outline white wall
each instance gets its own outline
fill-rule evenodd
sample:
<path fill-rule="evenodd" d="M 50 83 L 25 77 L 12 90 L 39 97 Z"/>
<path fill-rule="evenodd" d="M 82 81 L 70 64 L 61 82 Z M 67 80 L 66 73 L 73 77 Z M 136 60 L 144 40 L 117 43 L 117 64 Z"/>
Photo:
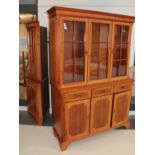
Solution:
<path fill-rule="evenodd" d="M 53 6 L 60 6 L 78 8 L 92 10 L 107 12 L 114 13 L 123 14 L 128 15 L 135 16 L 135 0 L 66 0 L 38 0 L 38 18 L 41 26 L 49 27 L 48 18 L 48 14 L 45 12 Z M 131 45 L 130 64 L 128 65 L 133 66 L 134 62 L 135 41 L 135 27 L 133 24 L 132 37 Z"/>

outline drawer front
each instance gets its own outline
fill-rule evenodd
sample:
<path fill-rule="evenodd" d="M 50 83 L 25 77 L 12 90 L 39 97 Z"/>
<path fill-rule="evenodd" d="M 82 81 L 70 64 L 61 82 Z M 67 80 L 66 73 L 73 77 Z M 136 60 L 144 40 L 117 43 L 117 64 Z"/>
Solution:
<path fill-rule="evenodd" d="M 94 96 L 92 97 L 105 95 L 113 93 L 113 87 L 111 86 L 107 86 L 109 87 L 97 88 L 92 89 L 92 96 Z"/>
<path fill-rule="evenodd" d="M 124 84 L 116 85 L 114 89 L 115 92 L 119 92 L 129 90 L 131 89 L 132 85 L 128 83 L 129 84 Z"/>
<path fill-rule="evenodd" d="M 77 91 L 73 92 L 65 93 L 63 96 L 65 102 L 77 100 L 90 98 L 91 96 L 91 91 L 89 90 L 83 90 L 81 91 Z"/>

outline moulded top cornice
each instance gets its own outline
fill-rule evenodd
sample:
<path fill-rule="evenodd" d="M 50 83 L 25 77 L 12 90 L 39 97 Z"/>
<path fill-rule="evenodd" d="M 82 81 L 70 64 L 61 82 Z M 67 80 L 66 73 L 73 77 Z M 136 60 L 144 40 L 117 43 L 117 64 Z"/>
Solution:
<path fill-rule="evenodd" d="M 126 15 L 111 13 L 103 12 L 99 11 L 87 10 L 83 9 L 71 8 L 56 6 L 53 7 L 46 12 L 49 14 L 49 17 L 52 17 L 56 15 L 69 16 L 67 15 L 81 17 L 92 18 L 108 19 L 107 20 L 110 18 L 112 20 L 116 20 L 128 22 L 134 23 L 135 19 L 135 17 Z"/>

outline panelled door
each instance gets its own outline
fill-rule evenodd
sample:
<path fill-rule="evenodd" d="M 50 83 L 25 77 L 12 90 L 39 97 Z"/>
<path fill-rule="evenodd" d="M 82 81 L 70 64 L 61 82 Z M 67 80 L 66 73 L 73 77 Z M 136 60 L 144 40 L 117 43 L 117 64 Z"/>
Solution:
<path fill-rule="evenodd" d="M 94 82 L 99 82 L 103 81 L 108 80 L 109 76 L 110 64 L 110 58 L 111 44 L 112 22 L 97 20 L 90 20 L 89 23 L 89 32 L 90 36 L 89 51 L 88 70 L 88 78 L 89 82 L 93 83 Z"/>
<path fill-rule="evenodd" d="M 114 22 L 113 25 L 113 31 L 112 46 L 113 52 L 112 50 L 111 67 L 111 78 L 127 77 L 125 76 L 127 76 L 128 69 L 127 71 L 129 59 L 130 46 L 131 34 L 131 24 L 124 23 L 118 22 Z"/>
<path fill-rule="evenodd" d="M 95 98 L 92 99 L 91 104 L 91 119 L 90 132 L 92 133 L 96 133 L 104 131 L 110 128 L 111 119 L 112 105 L 112 95 L 108 95 L 104 96 Z"/>
<path fill-rule="evenodd" d="M 62 52 L 61 59 L 62 57 L 61 66 L 61 71 L 62 69 L 61 76 L 61 82 L 63 86 L 76 85 L 77 83 L 82 84 L 82 83 L 86 83 L 87 65 L 87 61 L 88 43 L 87 44 L 88 36 L 88 24 L 87 20 L 78 18 L 62 17 L 61 20 L 62 33 L 60 33 L 62 40 Z"/>
<path fill-rule="evenodd" d="M 126 91 L 126 92 L 119 93 L 114 95 L 114 103 L 113 110 L 112 123 L 112 127 L 119 127 L 117 126 L 122 125 L 122 123 L 127 121 L 128 119 L 129 110 L 130 106 L 131 93 L 130 91 Z"/>
<path fill-rule="evenodd" d="M 33 83 L 28 81 L 27 84 L 27 90 L 28 106 L 28 110 L 36 120 L 39 125 L 41 125 L 43 121 L 42 105 L 41 94 L 41 85 L 39 84 L 37 84 L 33 82 Z"/>
<path fill-rule="evenodd" d="M 89 134 L 89 128 L 90 106 L 90 100 L 86 99 L 88 100 L 84 100 L 72 102 L 66 103 L 65 108 L 66 129 L 67 133 L 67 138 L 70 139 L 75 139 L 79 137 L 85 136 L 85 135 Z"/>
<path fill-rule="evenodd" d="M 40 48 L 40 28 L 38 24 L 37 25 L 33 25 L 29 24 L 27 25 L 28 39 L 28 77 L 26 77 L 34 80 L 41 80 L 41 65 Z"/>

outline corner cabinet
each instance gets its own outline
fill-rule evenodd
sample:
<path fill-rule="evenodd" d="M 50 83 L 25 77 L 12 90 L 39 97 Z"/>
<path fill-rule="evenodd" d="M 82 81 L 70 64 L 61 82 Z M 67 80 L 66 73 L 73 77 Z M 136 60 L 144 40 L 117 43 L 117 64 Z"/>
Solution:
<path fill-rule="evenodd" d="M 113 128 L 124 126 L 127 128 L 131 125 L 128 118 L 131 94 L 132 80 L 128 78 L 128 69 L 130 53 L 130 48 L 132 24 L 134 23 L 134 17 L 123 15 L 114 14 L 70 8 L 58 7 L 54 7 L 48 10 L 50 26 L 50 72 L 52 91 L 52 107 L 54 122 L 54 126 L 53 128 L 55 136 L 57 137 L 60 144 L 61 150 L 65 150 L 69 144 L 75 141 L 94 135 L 104 132 Z"/>

